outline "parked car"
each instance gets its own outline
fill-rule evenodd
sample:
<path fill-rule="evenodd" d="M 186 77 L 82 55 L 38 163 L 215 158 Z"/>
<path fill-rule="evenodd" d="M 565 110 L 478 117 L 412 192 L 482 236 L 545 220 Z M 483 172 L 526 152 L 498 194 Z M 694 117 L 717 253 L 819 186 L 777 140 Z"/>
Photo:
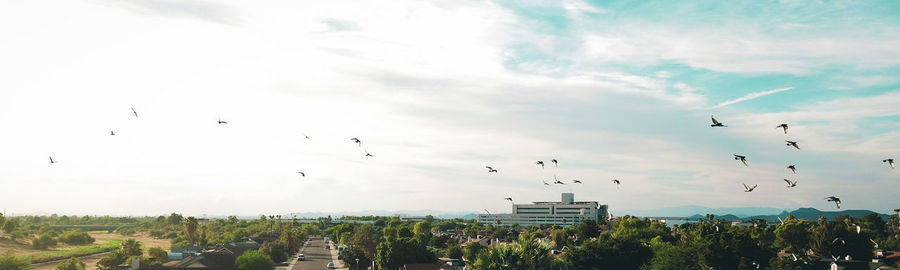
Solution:
<path fill-rule="evenodd" d="M 300 261 L 304 261 L 305 259 L 305 258 L 304 254 L 299 254 L 297 258 Z"/>
<path fill-rule="evenodd" d="M 327 268 L 330 269 L 335 269 L 335 266 L 333 262 L 330 262 L 327 264 Z"/>

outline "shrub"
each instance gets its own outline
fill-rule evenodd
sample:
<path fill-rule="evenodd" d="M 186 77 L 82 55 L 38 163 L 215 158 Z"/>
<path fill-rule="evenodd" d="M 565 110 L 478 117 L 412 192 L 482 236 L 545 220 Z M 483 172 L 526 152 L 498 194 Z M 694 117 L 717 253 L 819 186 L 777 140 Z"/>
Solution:
<path fill-rule="evenodd" d="M 27 260 L 20 259 L 14 256 L 10 250 L 0 256 L 0 269 L 7 270 L 27 270 L 33 268 Z"/>
<path fill-rule="evenodd" d="M 70 259 L 61 263 L 56 266 L 56 270 L 85 270 L 86 268 L 85 264 L 80 260 L 77 258 L 70 258 Z"/>
<path fill-rule="evenodd" d="M 236 259 L 236 265 L 238 270 L 275 270 L 275 262 L 261 251 L 248 251 L 243 254 Z"/>
<path fill-rule="evenodd" d="M 71 230 L 64 233 L 58 237 L 58 240 L 69 245 L 82 245 L 94 243 L 95 239 L 85 232 L 78 230 Z"/>
<path fill-rule="evenodd" d="M 32 248 L 35 249 L 39 249 L 41 250 L 46 249 L 49 247 L 54 247 L 57 245 L 57 241 L 49 234 L 45 234 L 40 235 L 36 240 L 35 238 L 32 242 Z"/>

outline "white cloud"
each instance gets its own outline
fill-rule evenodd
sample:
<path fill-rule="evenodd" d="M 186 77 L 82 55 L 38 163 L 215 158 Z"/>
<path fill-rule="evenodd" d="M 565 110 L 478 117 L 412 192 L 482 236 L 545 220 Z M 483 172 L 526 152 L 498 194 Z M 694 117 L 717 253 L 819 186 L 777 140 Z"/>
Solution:
<path fill-rule="evenodd" d="M 760 97 L 777 93 L 793 89 L 793 87 L 788 87 L 784 88 L 781 88 L 764 91 L 752 93 L 743 96 L 735 99 L 722 102 L 712 107 L 714 109 L 723 107 L 737 103 L 755 99 Z"/>

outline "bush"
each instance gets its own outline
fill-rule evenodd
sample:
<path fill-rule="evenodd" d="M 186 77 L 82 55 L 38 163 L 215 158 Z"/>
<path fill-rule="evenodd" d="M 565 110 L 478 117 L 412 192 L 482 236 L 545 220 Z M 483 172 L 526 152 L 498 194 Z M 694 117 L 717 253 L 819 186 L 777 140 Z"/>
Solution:
<path fill-rule="evenodd" d="M 11 250 L 10 250 L 0 256 L 0 269 L 5 270 L 27 270 L 33 268 L 27 260 L 17 258 L 13 255 Z"/>
<path fill-rule="evenodd" d="M 86 268 L 85 264 L 80 260 L 77 258 L 70 258 L 70 259 L 57 265 L 55 270 L 85 270 Z"/>
<path fill-rule="evenodd" d="M 279 241 L 269 241 L 271 242 L 266 242 L 261 246 L 260 250 L 271 258 L 274 262 L 283 262 L 287 260 L 287 250 L 284 244 Z"/>
<path fill-rule="evenodd" d="M 235 262 L 238 270 L 275 270 L 275 262 L 261 251 L 248 251 L 242 255 L 237 258 Z"/>
<path fill-rule="evenodd" d="M 57 245 L 57 241 L 49 234 L 44 233 L 40 236 L 32 241 L 32 248 L 35 249 L 39 249 L 41 250 L 46 249 L 49 247 L 54 247 Z"/>
<path fill-rule="evenodd" d="M 78 230 L 71 230 L 64 233 L 58 237 L 58 240 L 69 245 L 84 245 L 94 243 L 95 239 L 85 232 Z"/>

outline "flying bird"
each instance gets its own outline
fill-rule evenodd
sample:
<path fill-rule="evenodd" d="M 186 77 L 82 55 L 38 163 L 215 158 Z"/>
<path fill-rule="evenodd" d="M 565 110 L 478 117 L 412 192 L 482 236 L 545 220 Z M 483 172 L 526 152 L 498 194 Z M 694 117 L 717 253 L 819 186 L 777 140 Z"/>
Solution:
<path fill-rule="evenodd" d="M 787 188 L 789 188 L 796 187 L 797 183 L 797 181 L 791 181 L 787 179 L 782 179 L 788 184 Z"/>
<path fill-rule="evenodd" d="M 354 138 L 349 139 L 355 143 L 357 143 L 360 148 L 361 146 L 361 140 L 358 140 L 360 139 L 354 137 Z"/>
<path fill-rule="evenodd" d="M 792 165 L 788 165 L 786 168 L 786 169 L 790 169 L 795 175 L 796 173 L 796 169 L 795 165 L 791 164 Z"/>
<path fill-rule="evenodd" d="M 582 184 L 581 180 L 573 180 L 573 183 L 580 184 Z"/>
<path fill-rule="evenodd" d="M 132 106 L 131 109 L 135 117 L 138 118 L 138 114 L 134 108 Z"/>
<path fill-rule="evenodd" d="M 504 200 L 507 200 L 511 202 L 513 201 L 513 199 L 509 197 L 505 197 L 507 198 L 504 198 Z"/>
<path fill-rule="evenodd" d="M 51 157 L 53 156 L 49 156 L 50 163 L 53 164 L 57 162 Z"/>
<path fill-rule="evenodd" d="M 549 186 L 550 184 L 543 180 L 541 180 L 544 185 Z"/>
<path fill-rule="evenodd" d="M 843 244 L 846 244 L 845 240 L 844 240 L 839 237 L 838 237 L 834 239 L 833 238 L 832 244 L 833 244 L 839 241 Z"/>
<path fill-rule="evenodd" d="M 836 205 L 838 209 L 840 209 L 841 201 L 840 199 L 834 196 L 828 196 L 830 197 L 826 197 L 825 199 L 830 202 L 835 202 Z"/>
<path fill-rule="evenodd" d="M 110 134 L 111 136 L 115 136 L 117 134 L 113 133 L 115 132 L 111 130 Z"/>
<path fill-rule="evenodd" d="M 364 148 L 365 156 L 368 157 L 375 157 L 367 151 L 368 150 Z"/>
<path fill-rule="evenodd" d="M 789 124 L 783 123 L 781 124 L 775 127 L 777 128 L 775 129 L 782 128 L 785 134 L 786 134 L 788 129 L 788 125 Z"/>
<path fill-rule="evenodd" d="M 711 124 L 711 127 L 727 127 L 722 123 L 718 121 L 713 117 L 715 116 L 711 116 L 711 119 L 713 124 Z"/>
<path fill-rule="evenodd" d="M 303 133 L 304 138 L 308 140 L 312 139 L 307 135 L 308 134 Z"/>
<path fill-rule="evenodd" d="M 746 160 L 746 156 L 741 155 L 733 154 L 734 155 L 734 159 L 737 160 L 741 161 L 745 166 L 749 166 Z"/>
<path fill-rule="evenodd" d="M 551 162 L 554 163 L 555 167 L 558 167 L 558 160 L 556 159 L 551 159 Z"/>
<path fill-rule="evenodd" d="M 617 189 L 619 189 L 620 184 L 620 180 L 616 179 L 614 179 L 611 181 L 617 185 Z"/>
<path fill-rule="evenodd" d="M 751 187 L 746 184 L 743 184 L 743 185 L 745 188 L 745 192 L 751 192 L 759 185 L 755 185 Z"/>
<path fill-rule="evenodd" d="M 553 183 L 556 184 L 565 185 L 565 183 L 557 179 L 558 178 L 554 175 L 555 182 Z"/>
<path fill-rule="evenodd" d="M 869 238 L 870 242 L 872 242 L 875 249 L 878 249 L 879 246 L 877 242 L 876 242 L 870 238 L 870 240 Z"/>
<path fill-rule="evenodd" d="M 893 169 L 895 168 L 894 159 L 891 158 L 883 160 L 883 162 L 888 163 L 889 166 Z"/>
<path fill-rule="evenodd" d="M 541 160 L 537 161 L 535 163 L 541 166 L 542 166 L 543 169 L 545 165 L 543 161 Z"/>
<path fill-rule="evenodd" d="M 786 140 L 787 144 L 785 145 L 790 146 L 792 146 L 799 150 L 800 150 L 800 149 L 796 141 L 790 141 Z"/>
<path fill-rule="evenodd" d="M 300 176 L 305 178 L 305 176 L 306 176 L 304 172 L 300 171 L 297 172 Z"/>
<path fill-rule="evenodd" d="M 220 119 L 218 119 L 218 124 L 228 124 L 228 122 L 226 121 L 224 121 Z"/>
<path fill-rule="evenodd" d="M 499 171 L 490 166 L 485 166 L 488 170 L 489 173 L 495 173 Z"/>

